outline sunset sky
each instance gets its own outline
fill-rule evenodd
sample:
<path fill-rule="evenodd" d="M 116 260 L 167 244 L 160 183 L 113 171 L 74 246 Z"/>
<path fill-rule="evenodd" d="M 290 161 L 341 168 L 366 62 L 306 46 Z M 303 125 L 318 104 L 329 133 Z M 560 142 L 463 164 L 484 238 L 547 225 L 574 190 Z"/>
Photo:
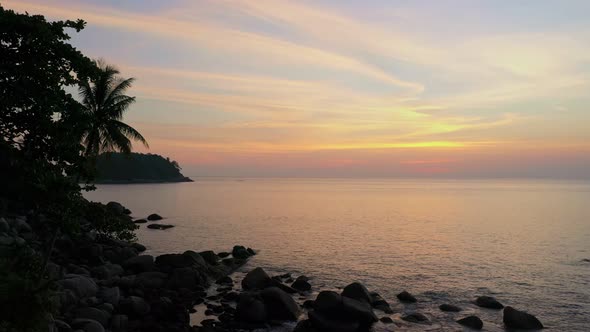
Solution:
<path fill-rule="evenodd" d="M 186 175 L 271 176 L 541 177 L 590 179 L 590 1 L 468 1 L 362 1 L 342 0 L 308 1 L 255 0 L 167 1 L 155 0 L 105 1 L 0 0 L 3 7 L 43 15 L 51 19 L 85 19 L 88 28 L 73 36 L 72 43 L 90 57 L 100 57 L 119 67 L 123 75 L 138 79 L 130 92 L 138 101 L 128 112 L 125 120 L 141 131 L 151 144 L 150 152 L 172 157 L 184 167 Z"/>

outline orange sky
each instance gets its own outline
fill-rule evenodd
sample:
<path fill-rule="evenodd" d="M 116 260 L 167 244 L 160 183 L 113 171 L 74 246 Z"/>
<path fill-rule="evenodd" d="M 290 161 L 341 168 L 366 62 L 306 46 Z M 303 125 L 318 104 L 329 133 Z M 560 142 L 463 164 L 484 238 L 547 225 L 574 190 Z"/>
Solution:
<path fill-rule="evenodd" d="M 467 1 L 416 2 L 371 0 L 362 2 L 257 0 L 165 1 L 70 1 L 13 0 L 1 2 L 6 8 L 43 14 L 52 19 L 85 19 L 89 26 L 71 41 L 87 55 L 118 65 L 124 75 L 138 80 L 130 92 L 139 99 L 125 119 L 141 131 L 151 144 L 150 152 L 166 155 L 179 161 L 189 175 L 298 176 L 397 176 L 590 178 L 590 112 L 590 43 L 589 1 L 539 1 L 529 7 L 510 1 L 479 2 Z"/>

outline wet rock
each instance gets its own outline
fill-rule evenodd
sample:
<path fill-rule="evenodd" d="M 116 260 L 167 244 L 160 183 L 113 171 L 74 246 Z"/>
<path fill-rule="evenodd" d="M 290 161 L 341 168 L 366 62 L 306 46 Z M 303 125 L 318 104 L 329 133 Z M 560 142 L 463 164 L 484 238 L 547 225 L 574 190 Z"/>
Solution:
<path fill-rule="evenodd" d="M 346 297 L 342 297 L 342 310 L 345 315 L 354 319 L 359 322 L 362 327 L 369 327 L 370 325 L 378 320 L 371 307 L 370 304 L 363 301 L 356 300 Z"/>
<path fill-rule="evenodd" d="M 142 224 L 147 223 L 147 220 L 145 219 L 137 219 L 133 221 L 136 224 Z"/>
<path fill-rule="evenodd" d="M 130 270 L 136 273 L 146 272 L 154 270 L 154 260 L 153 256 L 149 255 L 140 255 L 128 259 L 128 260 L 124 261 L 122 265 L 125 269 Z"/>
<path fill-rule="evenodd" d="M 308 281 L 297 279 L 299 280 L 295 280 L 291 286 L 293 288 L 299 291 L 304 292 L 310 291 L 312 287 L 310 283 Z"/>
<path fill-rule="evenodd" d="M 233 257 L 241 259 L 245 259 L 251 256 L 251 255 L 244 246 L 241 246 L 237 245 L 239 246 L 234 246 L 232 252 Z"/>
<path fill-rule="evenodd" d="M 206 262 L 211 265 L 215 265 L 219 264 L 219 257 L 212 251 L 202 251 L 204 252 L 199 252 L 199 254 L 205 261 Z"/>
<path fill-rule="evenodd" d="M 125 315 L 114 315 L 111 319 L 111 326 L 112 330 L 116 332 L 120 331 L 124 331 L 127 329 L 128 321 L 128 317 Z"/>
<path fill-rule="evenodd" d="M 344 288 L 341 294 L 342 296 L 365 302 L 369 304 L 371 303 L 371 297 L 369 292 L 365 286 L 358 282 L 355 282 L 350 284 Z"/>
<path fill-rule="evenodd" d="M 419 313 L 410 313 L 412 314 L 405 315 L 401 317 L 401 319 L 409 322 L 416 323 L 426 324 L 430 324 L 430 322 L 428 318 L 423 314 Z"/>
<path fill-rule="evenodd" d="M 196 290 L 197 286 L 203 285 L 207 283 L 207 276 L 203 273 L 197 270 L 190 267 L 186 267 L 184 268 L 180 268 L 173 270 L 168 284 L 170 288 L 179 290 L 182 289 Z"/>
<path fill-rule="evenodd" d="M 315 301 L 313 300 L 305 300 L 302 305 L 303 308 L 308 309 L 313 309 L 315 305 Z"/>
<path fill-rule="evenodd" d="M 446 312 L 459 312 L 463 310 L 459 307 L 451 304 L 448 304 L 444 303 L 446 304 L 441 304 L 439 307 L 440 310 Z"/>
<path fill-rule="evenodd" d="M 545 327 L 543 325 L 535 316 L 525 312 L 517 310 L 509 306 L 504 308 L 503 315 L 503 321 L 506 327 L 512 329 L 533 330 L 538 329 L 542 329 Z"/>
<path fill-rule="evenodd" d="M 473 315 L 457 320 L 457 323 L 475 330 L 480 330 L 483 328 L 483 324 L 482 320 L 478 317 Z"/>
<path fill-rule="evenodd" d="M 231 254 L 227 252 L 221 252 L 217 254 L 220 258 L 225 258 L 229 256 Z"/>
<path fill-rule="evenodd" d="M 94 280 L 86 276 L 70 274 L 65 276 L 67 278 L 57 282 L 65 289 L 68 289 L 74 292 L 75 295 L 79 298 L 90 297 L 95 295 L 98 291 L 98 286 Z"/>
<path fill-rule="evenodd" d="M 404 290 L 401 293 L 397 294 L 397 298 L 402 302 L 409 303 L 413 303 L 417 302 L 417 300 L 413 295 L 408 292 Z"/>
<path fill-rule="evenodd" d="M 582 262 L 586 262 L 586 263 L 590 262 L 590 259 L 586 258 L 581 260 Z"/>
<path fill-rule="evenodd" d="M 162 220 L 164 218 L 159 215 L 155 213 L 151 214 L 147 217 L 147 220 L 152 221 Z"/>
<path fill-rule="evenodd" d="M 272 278 L 271 279 L 271 286 L 277 287 L 278 288 L 290 294 L 293 294 L 298 293 L 298 290 L 291 287 L 282 283 L 279 279 L 279 278 L 274 277 Z"/>
<path fill-rule="evenodd" d="M 271 284 L 271 278 L 262 268 L 258 267 L 248 273 L 243 279 L 241 284 L 243 289 L 248 290 L 263 289 L 267 287 Z"/>
<path fill-rule="evenodd" d="M 376 309 L 384 312 L 388 314 L 393 314 L 393 311 L 390 306 L 388 302 L 384 299 L 377 293 L 376 292 L 372 292 L 370 293 L 371 299 L 371 306 Z"/>
<path fill-rule="evenodd" d="M 314 306 L 315 310 L 329 315 L 336 315 L 339 309 L 342 302 L 342 297 L 338 293 L 331 291 L 321 291 L 316 298 L 314 302 Z"/>
<path fill-rule="evenodd" d="M 161 255 L 156 257 L 155 261 L 155 265 L 161 270 L 166 271 L 170 271 L 177 268 L 182 268 L 196 266 L 203 267 L 206 265 L 204 261 L 201 256 L 193 252 L 188 251 L 182 254 L 167 254 Z"/>
<path fill-rule="evenodd" d="M 360 323 L 356 321 L 352 320 L 340 320 L 329 317 L 322 313 L 315 311 L 310 311 L 308 315 L 311 325 L 314 329 L 318 331 L 333 332 L 352 332 L 359 331 Z"/>
<path fill-rule="evenodd" d="M 300 313 L 300 308 L 290 295 L 276 287 L 270 287 L 261 291 L 260 294 L 266 308 L 268 319 L 281 321 L 284 320 L 292 321 L 297 320 Z"/>
<path fill-rule="evenodd" d="M 492 309 L 502 309 L 504 306 L 498 301 L 493 297 L 487 296 L 481 296 L 476 299 L 475 304 L 480 307 Z"/>
<path fill-rule="evenodd" d="M 166 224 L 149 224 L 146 228 L 159 230 L 164 230 L 175 227 L 174 225 Z"/>
<path fill-rule="evenodd" d="M 261 298 L 251 293 L 243 293 L 239 295 L 238 303 L 236 309 L 236 318 L 241 321 L 253 323 L 262 323 L 267 320 L 267 316 L 266 307 L 264 303 Z"/>
<path fill-rule="evenodd" d="M 132 243 L 131 246 L 136 250 L 138 251 L 136 252 L 144 252 L 147 248 L 143 245 L 139 243 Z"/>

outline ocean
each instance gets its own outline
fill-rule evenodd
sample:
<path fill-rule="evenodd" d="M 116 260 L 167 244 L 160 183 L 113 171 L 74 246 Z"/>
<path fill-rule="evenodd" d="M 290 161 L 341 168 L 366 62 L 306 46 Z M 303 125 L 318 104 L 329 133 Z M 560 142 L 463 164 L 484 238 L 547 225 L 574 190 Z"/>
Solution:
<path fill-rule="evenodd" d="M 492 295 L 502 303 L 535 314 L 550 331 L 588 331 L 590 324 L 590 263 L 583 259 L 590 259 L 590 182 L 535 180 L 316 179 L 196 177 L 193 183 L 114 185 L 99 185 L 96 191 L 84 194 L 88 199 L 101 202 L 118 201 L 133 211 L 134 218 L 144 218 L 152 212 L 166 217 L 162 222 L 176 226 L 166 231 L 145 229 L 145 224 L 137 231 L 140 242 L 147 246 L 150 254 L 203 250 L 228 251 L 236 244 L 254 248 L 259 253 L 242 268 L 242 272 L 260 265 L 272 274 L 289 272 L 309 276 L 315 290 L 336 289 L 358 280 L 389 301 L 396 312 L 392 317 L 399 325 L 394 328 L 378 325 L 375 330 L 424 330 L 424 326 L 416 326 L 399 320 L 400 314 L 417 310 L 427 315 L 434 323 L 427 328 L 432 331 L 448 331 L 463 330 L 453 321 L 469 314 L 476 314 L 483 320 L 486 331 L 503 331 L 501 312 L 479 308 L 471 303 L 478 295 Z M 413 293 L 420 301 L 413 305 L 401 305 L 394 296 L 403 290 Z M 454 303 L 466 309 L 460 313 L 443 313 L 437 309 L 440 303 Z"/>

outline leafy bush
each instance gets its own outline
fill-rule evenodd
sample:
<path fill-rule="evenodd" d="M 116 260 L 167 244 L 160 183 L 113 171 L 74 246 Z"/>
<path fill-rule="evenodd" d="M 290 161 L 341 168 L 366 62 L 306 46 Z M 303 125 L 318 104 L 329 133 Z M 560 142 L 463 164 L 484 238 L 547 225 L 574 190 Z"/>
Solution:
<path fill-rule="evenodd" d="M 117 212 L 103 204 L 94 202 L 87 202 L 84 209 L 85 215 L 84 214 L 85 219 L 89 221 L 89 226 L 98 233 L 99 237 L 106 238 L 113 238 L 126 241 L 132 241 L 137 240 L 134 231 L 139 227 L 133 223 L 133 222 L 129 216 Z"/>

